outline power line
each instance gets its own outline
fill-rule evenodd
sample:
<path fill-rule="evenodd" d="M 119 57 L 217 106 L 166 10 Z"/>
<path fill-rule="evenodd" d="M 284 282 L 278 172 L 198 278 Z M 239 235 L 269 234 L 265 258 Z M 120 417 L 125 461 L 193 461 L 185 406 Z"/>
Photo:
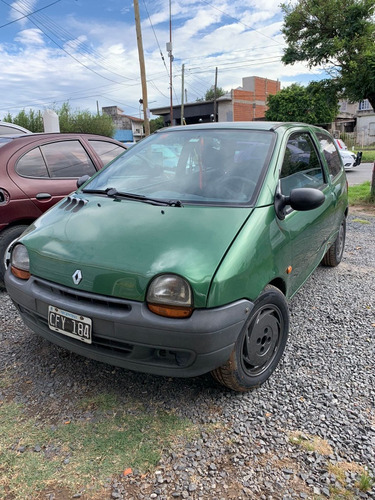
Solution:
<path fill-rule="evenodd" d="M 66 44 L 71 44 L 73 36 L 68 32 L 52 21 L 48 16 L 43 15 L 35 15 L 36 21 L 31 18 L 29 13 L 28 17 L 30 22 L 40 30 L 48 39 L 79 64 L 99 76 L 114 83 L 121 83 L 99 73 L 85 64 L 50 36 L 46 31 L 47 30 L 51 31 L 51 33 Z M 97 59 L 106 60 L 100 54 L 93 51 L 96 59 L 91 59 L 91 54 L 83 42 L 79 42 L 79 45 L 83 54 L 100 68 L 104 69 L 106 71 L 126 80 L 136 80 L 133 78 L 117 73 L 98 63 Z M 10 4 L 4 0 L 1 0 L 2 2 L 18 12 L 23 13 L 20 9 L 18 9 L 12 4 Z M 32 7 L 25 1 L 17 3 L 22 7 L 27 8 Z M 43 16 L 45 20 L 43 21 Z"/>
<path fill-rule="evenodd" d="M 216 67 L 219 66 L 221 70 L 226 67 L 231 66 L 233 68 L 227 68 L 230 69 L 237 67 L 241 67 L 245 65 L 251 65 L 254 63 L 258 64 L 262 64 L 269 61 L 272 62 L 276 62 L 281 60 L 281 57 L 277 56 L 270 56 L 266 58 L 262 58 L 255 60 L 247 60 L 239 61 L 228 63 L 216 63 L 213 65 L 208 66 L 210 65 L 205 66 L 205 70 L 208 70 Z M 201 66 L 195 66 L 188 68 L 189 71 L 193 71 L 197 69 L 201 69 Z"/>
<path fill-rule="evenodd" d="M 224 11 L 218 8 L 210 3 L 206 0 L 200 0 L 209 6 L 225 15 L 227 17 L 235 21 L 249 29 L 250 29 L 258 34 L 278 43 L 273 37 L 270 37 L 250 26 L 244 23 L 240 20 L 228 14 Z M 282 45 L 281 42 L 280 45 Z"/>
<path fill-rule="evenodd" d="M 14 20 L 2 25 L 0 25 L 0 29 L 9 25 L 17 22 L 23 19 L 27 18 L 32 15 L 34 15 L 39 12 L 61 1 L 62 0 L 57 0 L 39 9 L 28 14 L 26 14 Z M 1 0 L 3 3 L 9 6 L 4 0 Z"/>
<path fill-rule="evenodd" d="M 151 19 L 147 6 L 145 0 L 143 0 L 144 5 L 146 10 L 151 27 L 154 34 L 154 36 L 158 46 L 160 54 L 162 60 L 167 73 L 169 79 L 169 72 L 166 64 L 165 59 L 163 54 L 153 25 Z"/>

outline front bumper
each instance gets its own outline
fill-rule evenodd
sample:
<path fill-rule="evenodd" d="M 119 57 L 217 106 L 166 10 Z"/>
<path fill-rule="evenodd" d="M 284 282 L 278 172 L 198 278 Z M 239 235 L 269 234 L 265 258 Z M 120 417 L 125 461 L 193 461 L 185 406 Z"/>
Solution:
<path fill-rule="evenodd" d="M 195 310 L 189 319 L 171 319 L 158 316 L 150 312 L 144 303 L 126 300 L 79 291 L 34 277 L 26 281 L 15 278 L 8 269 L 6 273 L 5 282 L 8 293 L 18 309 L 25 324 L 38 334 L 52 342 L 75 353 L 100 361 L 132 370 L 166 376 L 183 377 L 196 376 L 210 371 L 224 364 L 228 359 L 240 332 L 253 307 L 253 302 L 242 300 L 217 308 Z M 87 344 L 51 330 L 48 326 L 48 309 L 49 305 L 77 314 L 92 318 L 92 344 Z"/>

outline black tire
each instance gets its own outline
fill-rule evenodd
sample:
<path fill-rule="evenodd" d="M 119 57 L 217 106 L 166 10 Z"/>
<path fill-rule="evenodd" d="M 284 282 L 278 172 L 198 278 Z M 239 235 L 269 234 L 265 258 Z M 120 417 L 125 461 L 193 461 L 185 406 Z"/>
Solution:
<path fill-rule="evenodd" d="M 4 290 L 4 277 L 6 269 L 9 264 L 9 250 L 14 241 L 19 237 L 28 226 L 26 225 L 17 225 L 4 230 L 0 234 L 0 290 Z"/>
<path fill-rule="evenodd" d="M 214 378 L 221 384 L 230 389 L 243 392 L 257 388 L 267 380 L 274 371 L 280 360 L 285 348 L 288 336 L 289 326 L 289 312 L 286 300 L 282 292 L 269 284 L 255 302 L 252 312 L 239 336 L 229 359 L 225 364 L 211 372 Z"/>
<path fill-rule="evenodd" d="M 322 260 L 322 265 L 326 266 L 335 267 L 341 262 L 343 255 L 345 245 L 346 231 L 346 219 L 345 216 L 340 225 L 339 232 L 337 236 L 335 241 L 325 254 Z"/>

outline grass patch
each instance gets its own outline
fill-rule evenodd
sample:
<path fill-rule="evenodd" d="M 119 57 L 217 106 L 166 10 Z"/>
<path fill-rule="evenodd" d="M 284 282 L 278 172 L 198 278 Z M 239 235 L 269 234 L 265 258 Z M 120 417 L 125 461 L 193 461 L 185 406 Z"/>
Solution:
<path fill-rule="evenodd" d="M 11 369 L 10 368 L 6 368 L 0 372 L 0 389 L 6 389 L 12 386 L 13 381 L 12 376 L 13 374 Z"/>
<path fill-rule="evenodd" d="M 331 493 L 337 496 L 332 497 L 336 499 L 344 498 L 355 498 L 352 491 L 349 491 L 346 487 L 346 473 L 354 473 L 358 475 L 358 479 L 356 483 L 356 487 L 360 490 L 364 492 L 370 491 L 374 483 L 373 479 L 369 475 L 365 468 L 357 463 L 349 462 L 341 462 L 335 465 L 331 464 L 329 465 L 328 470 L 330 473 L 335 475 L 337 481 L 343 488 L 332 488 Z"/>
<path fill-rule="evenodd" d="M 14 403 L 3 403 L 0 407 L 0 426 L 2 430 L 0 438 L 0 498 L 22 499 L 27 498 L 37 498 L 52 487 L 74 494 L 85 491 L 85 498 L 94 498 L 102 488 L 107 478 L 120 474 L 126 469 L 136 469 L 143 473 L 152 470 L 158 463 L 163 451 L 172 447 L 173 442 L 183 439 L 191 439 L 197 432 L 190 421 L 182 419 L 171 413 L 159 411 L 152 414 L 142 411 L 135 412 L 118 403 L 114 395 L 99 395 L 82 402 L 85 408 L 95 409 L 94 418 L 88 421 L 64 422 L 57 426 L 39 425 L 35 419 L 25 418 L 22 406 Z"/>
<path fill-rule="evenodd" d="M 357 483 L 356 484 L 359 489 L 364 492 L 370 491 L 374 483 L 373 479 L 371 478 L 367 472 L 363 472 L 365 473 L 362 473 Z"/>
<path fill-rule="evenodd" d="M 299 446 L 308 451 L 315 451 L 323 455 L 327 456 L 333 453 L 332 447 L 328 443 L 328 442 L 317 436 L 312 436 L 296 431 L 298 432 L 293 432 L 289 434 L 289 439 L 291 443 Z"/>
<path fill-rule="evenodd" d="M 364 474 L 365 472 L 364 467 L 358 464 L 350 462 L 341 462 L 337 464 L 331 464 L 328 466 L 328 470 L 330 473 L 335 475 L 337 480 L 342 486 L 346 486 L 346 473 L 351 473 L 353 472 L 357 474 Z"/>
<path fill-rule="evenodd" d="M 369 180 L 359 185 L 349 186 L 348 190 L 349 202 L 350 205 L 367 205 L 365 204 L 374 205 L 375 201 L 374 197 L 371 197 L 371 184 Z"/>
<path fill-rule="evenodd" d="M 353 222 L 359 223 L 362 224 L 369 224 L 371 223 L 367 220 L 356 218 L 352 220 L 354 221 Z"/>
<path fill-rule="evenodd" d="M 371 163 L 375 162 L 375 150 L 363 150 L 362 153 L 362 162 L 365 163 Z"/>
<path fill-rule="evenodd" d="M 78 404 L 81 409 L 85 411 L 96 410 L 104 411 L 108 411 L 116 409 L 118 405 L 118 402 L 116 396 L 108 393 L 109 394 L 96 394 L 90 397 L 82 398 Z"/>

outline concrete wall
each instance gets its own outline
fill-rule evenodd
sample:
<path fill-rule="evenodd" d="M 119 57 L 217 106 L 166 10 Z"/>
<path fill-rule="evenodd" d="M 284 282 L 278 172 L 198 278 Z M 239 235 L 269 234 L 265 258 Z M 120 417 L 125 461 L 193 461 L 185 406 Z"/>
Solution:
<path fill-rule="evenodd" d="M 357 124 L 356 128 L 357 136 L 357 143 L 362 146 L 366 146 L 368 145 L 375 144 L 375 113 L 370 113 L 365 115 L 357 117 Z"/>

